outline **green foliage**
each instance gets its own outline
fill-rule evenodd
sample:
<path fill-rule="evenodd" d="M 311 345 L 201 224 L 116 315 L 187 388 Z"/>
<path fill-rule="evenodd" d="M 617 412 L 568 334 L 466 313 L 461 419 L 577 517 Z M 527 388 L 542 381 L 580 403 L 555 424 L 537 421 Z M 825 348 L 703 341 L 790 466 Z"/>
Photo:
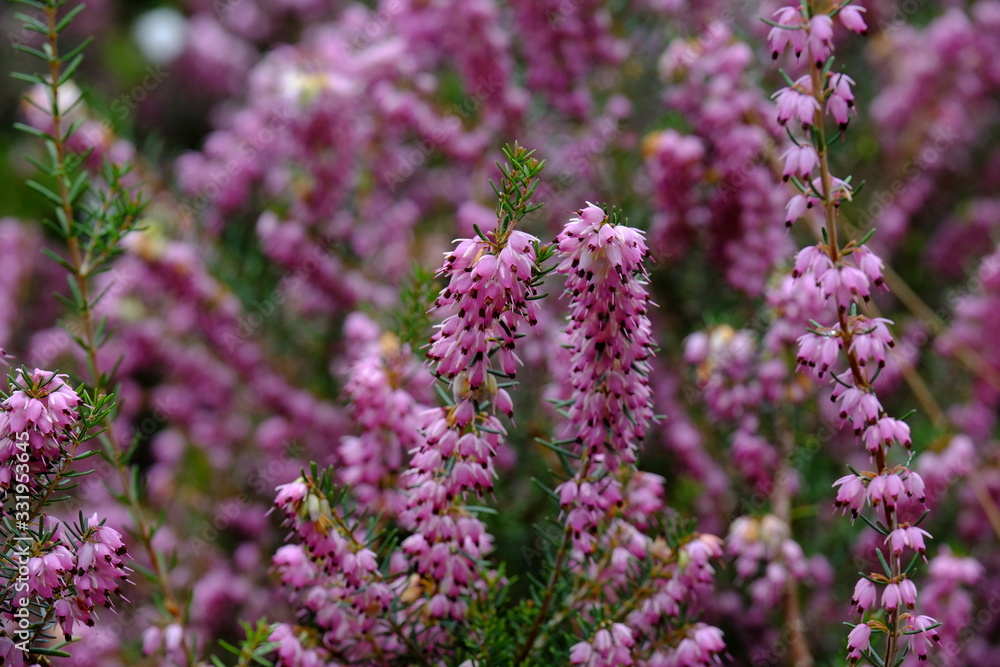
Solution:
<path fill-rule="evenodd" d="M 438 286 L 433 272 L 418 264 L 414 264 L 408 278 L 404 281 L 400 291 L 400 304 L 393 316 L 391 328 L 395 331 L 401 343 L 409 345 L 414 350 L 421 348 L 430 336 L 431 324 L 430 310 L 437 294 Z"/>
<path fill-rule="evenodd" d="M 265 619 L 261 619 L 254 625 L 242 620 L 241 624 L 246 634 L 246 638 L 237 646 L 225 641 L 220 641 L 220 645 L 227 651 L 236 657 L 235 667 L 249 667 L 253 666 L 268 667 L 273 667 L 273 663 L 266 658 L 278 646 L 272 642 L 268 641 L 272 629 Z M 210 657 L 214 667 L 227 667 L 227 664 L 218 657 L 214 655 Z"/>

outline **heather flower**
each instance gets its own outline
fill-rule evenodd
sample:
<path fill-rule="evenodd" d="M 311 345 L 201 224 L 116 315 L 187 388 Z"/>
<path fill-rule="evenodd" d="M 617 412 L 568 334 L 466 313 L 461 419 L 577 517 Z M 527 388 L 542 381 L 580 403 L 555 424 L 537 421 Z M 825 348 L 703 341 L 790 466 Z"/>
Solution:
<path fill-rule="evenodd" d="M 822 207 L 827 227 L 822 243 L 798 253 L 792 274 L 795 285 L 815 284 L 825 302 L 823 310 L 836 309 L 835 324 L 826 327 L 811 316 L 809 330 L 798 337 L 797 366 L 820 379 L 828 372 L 835 383 L 830 396 L 841 424 L 850 424 L 878 469 L 874 472 L 853 473 L 836 480 L 836 508 L 852 510 L 852 522 L 867 504 L 884 512 L 889 531 L 883 542 L 889 547 L 880 556 L 888 581 L 880 573 L 858 581 L 851 603 L 862 613 L 873 609 L 879 583 L 886 582 L 880 598 L 887 613 L 883 628 L 892 638 L 884 662 L 895 661 L 902 621 L 899 613 L 902 606 L 912 609 L 918 596 L 914 582 L 902 574 L 901 556 L 907 547 L 923 555 L 927 533 L 909 523 L 898 523 L 900 507 L 911 494 L 907 481 L 911 472 L 904 466 L 892 467 L 886 462 L 889 449 L 895 441 L 908 449 L 912 442 L 908 425 L 887 415 L 872 385 L 871 368 L 884 369 L 894 342 L 886 320 L 858 314 L 858 307 L 869 302 L 872 286 L 884 286 L 883 263 L 865 244 L 852 241 L 841 247 L 836 222 L 840 204 L 853 198 L 850 180 L 830 175 L 824 126 L 813 126 L 821 101 L 843 133 L 855 108 L 853 81 L 846 73 L 828 73 L 833 51 L 833 21 L 829 13 L 811 14 L 811 6 L 785 9 L 781 14 L 783 25 L 807 20 L 810 71 L 776 94 L 778 123 L 784 124 L 796 117 L 809 132 L 802 145 L 814 148 L 815 156 L 806 149 L 793 149 L 785 155 L 784 176 L 808 179 L 814 161 L 819 163 L 824 178 L 813 178 L 808 188 L 795 180 L 798 191 L 787 203 L 786 225 L 792 224 L 810 208 Z M 848 637 L 849 659 L 856 663 L 870 648 L 871 626 L 866 623 L 855 626 Z M 865 32 L 862 9 L 848 4 L 835 9 L 848 29 Z M 813 90 L 812 81 L 824 81 L 824 90 Z M 918 477 L 913 483 L 922 497 L 922 484 Z M 803 155 L 808 161 L 804 167 L 800 162 Z M 781 572 L 774 567 L 776 580 Z M 796 10 L 801 17 L 791 19 Z"/>
<path fill-rule="evenodd" d="M 799 581 L 806 578 L 808 570 L 802 549 L 790 536 L 790 529 L 786 523 L 773 514 L 761 518 L 741 517 L 732 524 L 727 541 L 727 552 L 736 558 L 737 575 L 744 579 L 753 579 L 761 570 L 764 574 L 756 578 L 750 586 L 751 596 L 755 603 L 761 605 L 773 605 L 779 602 L 790 581 Z"/>
<path fill-rule="evenodd" d="M 28 571 L 31 576 L 30 583 L 30 592 L 45 598 L 53 598 L 56 593 L 62 590 L 67 586 L 68 582 L 64 580 L 64 575 L 68 572 L 73 572 L 75 568 L 73 556 L 65 546 L 57 545 L 50 551 L 42 556 L 29 559 L 28 566 Z"/>
<path fill-rule="evenodd" d="M 772 96 L 775 100 L 777 105 L 777 116 L 779 123 L 784 124 L 796 117 L 805 129 L 815 122 L 815 112 L 821 109 L 820 105 L 812 93 L 812 81 L 807 77 L 802 77 L 795 81 L 793 86 L 784 88 L 780 90 Z"/>
<path fill-rule="evenodd" d="M 343 462 L 339 469 L 341 482 L 351 487 L 360 506 L 394 515 L 406 504 L 402 496 L 395 488 L 397 476 L 403 471 L 408 453 L 419 445 L 419 414 L 424 408 L 410 391 L 418 385 L 417 377 L 429 385 L 429 380 L 419 368 L 408 347 L 400 345 L 393 334 L 380 332 L 373 322 L 363 323 L 366 317 L 356 312 L 348 318 L 347 326 L 358 331 L 370 324 L 375 328 L 371 336 L 358 341 L 355 359 L 348 369 L 349 378 L 344 390 L 350 400 L 350 411 L 361 432 L 356 436 L 346 436 L 341 439 L 338 452 Z"/>
<path fill-rule="evenodd" d="M 797 364 L 801 367 L 807 367 L 812 373 L 814 368 L 816 377 L 820 378 L 839 361 L 840 352 L 843 347 L 843 340 L 833 332 L 828 332 L 819 333 L 809 332 L 799 337 L 798 341 Z"/>
<path fill-rule="evenodd" d="M 832 393 L 831 399 L 836 403 L 839 418 L 852 424 L 856 433 L 860 434 L 866 425 L 874 424 L 883 413 L 883 409 L 877 397 L 873 392 L 862 390 L 844 383 L 837 385 Z M 839 374 L 838 379 L 844 381 L 849 372 Z"/>
<path fill-rule="evenodd" d="M 833 83 L 827 103 L 827 111 L 838 124 L 842 131 L 846 128 L 851 114 L 856 114 L 854 107 L 854 97 L 850 87 L 855 83 L 850 77 L 844 74 L 832 75 Z"/>
<path fill-rule="evenodd" d="M 829 57 L 833 49 L 833 22 L 829 15 L 823 14 L 818 14 L 809 20 L 807 30 L 809 35 L 808 44 L 814 62 L 820 67 Z"/>
<path fill-rule="evenodd" d="M 816 283 L 816 277 L 824 274 L 828 269 L 833 267 L 833 263 L 828 253 L 820 246 L 807 246 L 799 251 L 796 255 L 794 267 L 792 273 L 792 277 L 797 279 L 808 274 L 813 278 L 813 282 Z"/>
<path fill-rule="evenodd" d="M 635 663 L 630 650 L 635 644 L 632 630 L 622 623 L 615 623 L 609 628 L 603 628 L 597 631 L 590 642 L 580 642 L 572 647 L 570 657 L 571 664 L 578 664 L 587 667 L 612 667 L 632 665 Z"/>
<path fill-rule="evenodd" d="M 884 265 L 881 259 L 865 245 L 852 247 L 850 254 L 855 263 L 867 277 L 869 281 L 878 287 L 885 287 L 883 273 Z"/>
<path fill-rule="evenodd" d="M 848 658 L 853 664 L 862 658 L 864 653 L 871 650 L 870 638 L 871 636 L 871 627 L 865 622 L 854 627 L 848 636 Z"/>
<path fill-rule="evenodd" d="M 685 354 L 687 361 L 697 364 L 697 380 L 699 388 L 704 391 L 706 405 L 713 415 L 720 419 L 739 419 L 754 409 L 761 400 L 762 386 L 756 376 L 759 363 L 759 350 L 751 332 L 746 330 L 737 331 L 727 325 L 721 325 L 711 329 L 709 333 L 699 332 L 687 338 Z M 747 434 L 755 429 L 749 427 L 740 431 Z"/>
<path fill-rule="evenodd" d="M 940 643 L 937 627 L 939 623 L 933 618 L 923 615 L 910 615 L 906 628 L 909 634 L 907 634 L 908 644 L 911 650 L 922 661 L 927 660 L 928 647 L 936 643 Z"/>
<path fill-rule="evenodd" d="M 907 496 L 916 498 L 918 502 L 925 503 L 925 486 L 922 477 L 916 472 L 907 470 L 902 482 L 903 487 Z"/>
<path fill-rule="evenodd" d="M 806 44 L 808 33 L 804 28 L 804 22 L 800 11 L 794 7 L 782 7 L 774 13 L 777 25 L 772 27 L 768 35 L 768 42 L 771 52 L 772 60 L 776 60 L 787 45 L 791 43 L 797 59 L 800 56 Z"/>
<path fill-rule="evenodd" d="M 51 606 L 53 618 L 60 624 L 63 634 L 69 639 L 79 634 L 75 627 L 77 623 L 88 626 L 94 626 L 98 607 L 113 609 L 115 598 L 125 599 L 121 588 L 132 570 L 126 565 L 130 557 L 119 532 L 101 522 L 95 513 L 87 520 L 87 529 L 69 533 L 62 524 L 56 523 L 52 541 L 27 561 L 29 592 L 33 599 L 43 599 Z"/>
<path fill-rule="evenodd" d="M 903 483 L 898 475 L 893 473 L 885 472 L 883 474 L 875 476 L 869 483 L 868 488 L 868 497 L 870 502 L 873 506 L 877 506 L 883 502 L 890 510 L 894 510 L 901 495 L 905 493 Z"/>
<path fill-rule="evenodd" d="M 867 34 L 868 27 L 864 20 L 862 14 L 868 11 L 864 8 L 852 3 L 840 8 L 837 15 L 843 24 L 847 29 L 863 35 Z"/>
<path fill-rule="evenodd" d="M 571 649 L 572 664 L 597 665 L 634 664 L 651 646 L 644 638 L 665 622 L 673 622 L 699 591 L 707 589 L 715 573 L 710 561 L 723 555 L 721 539 L 705 534 L 691 536 L 673 552 L 661 539 L 652 539 L 639 528 L 649 522 L 649 513 L 659 507 L 660 487 L 635 470 L 636 457 L 647 422 L 652 419 L 651 396 L 646 377 L 653 352 L 643 265 L 646 249 L 641 233 L 620 223 L 617 211 L 608 213 L 590 204 L 568 222 L 556 241 L 561 260 L 555 271 L 567 277 L 565 294 L 570 300 L 567 330 L 562 340 L 570 358 L 562 380 L 566 385 L 565 415 L 568 419 L 566 443 L 577 446 L 580 463 L 570 478 L 555 488 L 562 510 L 572 570 L 602 584 L 600 605 L 629 596 L 633 579 L 648 562 L 655 585 L 624 622 L 599 628 L 590 640 L 577 643 Z M 689 355 L 707 364 L 712 353 L 700 349 L 696 338 L 689 343 Z M 652 651 L 651 661 L 664 658 L 659 647 Z"/>
<path fill-rule="evenodd" d="M 7 436 L 28 431 L 34 431 L 41 434 L 58 438 L 75 423 L 78 416 L 76 409 L 80 402 L 79 395 L 65 382 L 67 375 L 36 369 L 29 375 L 21 369 L 15 379 L 15 391 L 1 404 L 5 409 L 4 432 Z"/>
<path fill-rule="evenodd" d="M 571 532 L 573 547 L 584 553 L 593 552 L 597 541 L 595 535 L 598 526 L 620 502 L 622 498 L 621 486 L 619 482 L 608 475 L 592 481 L 588 478 L 581 479 L 579 475 L 557 487 L 556 492 L 560 499 L 560 504 L 565 513 L 565 521 Z"/>
<path fill-rule="evenodd" d="M 917 591 L 915 583 L 910 578 L 904 578 L 899 583 L 899 598 L 908 609 L 913 609 L 916 603 L 917 595 Z"/>
<path fill-rule="evenodd" d="M 839 479 L 832 485 L 839 488 L 836 499 L 836 506 L 845 509 L 850 508 L 852 515 L 852 521 L 864 506 L 868 498 L 868 493 L 865 485 L 861 478 L 854 474 L 850 474 Z"/>
<path fill-rule="evenodd" d="M 870 580 L 866 578 L 862 578 L 857 583 L 851 601 L 857 608 L 858 612 L 862 613 L 873 608 L 876 602 L 877 589 L 874 583 Z"/>
<path fill-rule="evenodd" d="M 886 326 L 892 322 L 883 318 L 868 318 L 864 316 L 853 316 L 847 320 L 852 334 L 852 344 L 850 349 L 855 355 L 859 364 L 864 367 L 870 361 L 875 361 L 879 368 L 885 366 L 888 350 L 894 347 L 893 337 Z M 892 421 L 879 428 L 891 430 L 894 434 L 898 429 L 902 435 L 903 431 L 896 425 L 903 423 L 896 420 Z"/>
<path fill-rule="evenodd" d="M 783 178 L 787 181 L 792 175 L 805 180 L 810 177 L 813 171 L 818 165 L 819 159 L 815 149 L 809 144 L 802 144 L 788 149 L 781 157 L 784 161 Z M 789 217 L 796 220 L 804 212 L 799 210 L 793 218 L 793 211 L 789 210 Z"/>
<path fill-rule="evenodd" d="M 487 245 L 480 238 L 460 241 L 439 273 L 450 278 L 450 284 L 440 295 L 434 306 L 453 311 L 439 326 L 427 356 L 438 363 L 438 372 L 449 379 L 462 378 L 452 386 L 466 401 L 487 382 L 489 341 L 499 342 L 497 354 L 500 369 L 510 377 L 514 377 L 519 360 L 513 351 L 513 332 L 522 321 L 532 326 L 537 319 L 529 285 L 534 258 L 533 244 L 538 239 L 514 229 L 498 253 L 487 252 Z"/>
<path fill-rule="evenodd" d="M 882 605 L 886 610 L 891 612 L 896 610 L 902 602 L 902 596 L 899 584 L 894 582 L 887 585 L 883 591 L 882 598 Z"/>
<path fill-rule="evenodd" d="M 870 453 L 874 455 L 881 446 L 889 447 L 896 441 L 903 446 L 909 448 L 911 444 L 910 431 L 909 426 L 903 421 L 888 417 L 883 417 L 874 424 L 865 429 L 863 437 L 863 442 Z"/>
<path fill-rule="evenodd" d="M 709 253 L 707 260 L 720 268 L 729 284 L 752 297 L 761 294 L 775 265 L 790 248 L 790 239 L 772 224 L 784 205 L 777 176 L 766 161 L 757 159 L 777 149 L 780 154 L 786 139 L 775 125 L 755 121 L 774 115 L 774 105 L 760 92 L 752 71 L 753 58 L 746 46 L 735 36 L 729 22 L 718 20 L 724 9 L 720 6 L 712 21 L 702 28 L 696 42 L 681 36 L 672 42 L 661 59 L 661 72 L 667 80 L 666 109 L 682 115 L 690 129 L 685 135 L 673 130 L 650 133 L 642 144 L 652 188 L 654 212 L 648 239 L 651 251 L 669 257 L 684 258 L 692 244 L 719 250 Z M 796 42 L 806 39 L 805 30 L 780 30 Z"/>
<path fill-rule="evenodd" d="M 926 552 L 924 537 L 931 537 L 931 535 L 922 529 L 916 526 L 908 526 L 895 529 L 890 532 L 885 541 L 889 544 L 892 552 L 898 555 L 902 554 L 905 547 L 909 547 L 924 557 Z"/>
<path fill-rule="evenodd" d="M 616 471 L 621 463 L 634 463 L 639 442 L 652 415 L 647 377 L 653 348 L 650 322 L 647 316 L 649 297 L 643 285 L 644 270 L 642 263 L 647 251 L 641 231 L 609 221 L 603 210 L 592 204 L 572 218 L 556 240 L 562 259 L 555 272 L 566 276 L 566 293 L 571 299 L 569 321 L 565 337 L 570 353 L 569 383 L 575 392 L 568 413 L 577 433 L 577 443 L 592 456 L 600 456 L 608 470 Z"/>
<path fill-rule="evenodd" d="M 277 624 L 268 639 L 276 644 L 280 667 L 321 667 L 328 663 L 317 648 L 305 648 L 291 626 L 286 624 Z"/>
<path fill-rule="evenodd" d="M 698 623 L 691 627 L 686 635 L 679 643 L 670 656 L 670 664 L 680 667 L 695 667 L 699 665 L 710 665 L 725 649 L 721 631 L 713 627 Z"/>

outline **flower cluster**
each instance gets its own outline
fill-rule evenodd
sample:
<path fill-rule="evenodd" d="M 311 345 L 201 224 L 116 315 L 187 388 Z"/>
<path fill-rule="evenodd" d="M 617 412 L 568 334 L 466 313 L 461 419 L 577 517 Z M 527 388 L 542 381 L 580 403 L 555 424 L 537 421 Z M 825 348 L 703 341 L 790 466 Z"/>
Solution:
<path fill-rule="evenodd" d="M 132 570 L 128 566 L 130 558 L 121 534 L 94 514 L 74 525 L 61 522 L 49 513 L 53 495 L 72 488 L 69 478 L 82 476 L 71 466 L 84 455 L 75 454 L 91 427 L 94 410 L 67 382 L 67 375 L 39 369 L 30 372 L 23 368 L 11 377 L 10 392 L 0 405 L 0 478 L 4 499 L 3 559 L 14 565 L 0 576 L 0 603 L 6 619 L 13 619 L 19 629 L 11 634 L 22 658 L 35 648 L 35 640 L 57 622 L 67 641 L 82 634 L 80 629 L 95 626 L 98 607 L 113 610 L 117 599 L 125 600 L 122 589 Z"/>
<path fill-rule="evenodd" d="M 509 392 L 498 384 L 497 378 L 514 378 L 519 360 L 514 349 L 517 334 L 536 323 L 533 278 L 537 239 L 516 229 L 496 229 L 486 238 L 464 239 L 449 253 L 439 273 L 450 280 L 439 296 L 434 306 L 449 313 L 433 336 L 428 355 L 435 364 L 436 374 L 450 386 L 454 403 L 448 407 L 427 409 L 421 416 L 422 439 L 412 451 L 411 465 L 400 481 L 409 490 L 407 506 L 400 516 L 402 525 L 414 533 L 401 544 L 405 553 L 411 558 L 416 574 L 429 580 L 428 608 L 433 617 L 462 619 L 476 580 L 479 560 L 492 550 L 492 539 L 481 520 L 462 507 L 468 493 L 483 499 L 493 489 L 496 458 L 506 432 L 495 411 L 512 416 L 513 406 Z"/>
<path fill-rule="evenodd" d="M 25 477 L 30 488 L 38 488 L 40 474 L 50 472 L 66 454 L 66 447 L 79 436 L 80 417 L 78 410 L 81 403 L 80 396 L 66 383 L 67 375 L 36 369 L 30 373 L 25 370 L 19 371 L 12 382 L 14 390 L 0 405 L 0 489 L 8 490 L 15 478 L 15 463 L 27 464 Z M 26 440 L 27 446 L 19 456 L 18 444 Z"/>
<path fill-rule="evenodd" d="M 848 659 L 853 663 L 865 658 L 871 661 L 873 630 L 886 635 L 885 651 L 877 664 L 894 664 L 905 649 L 924 659 L 929 645 L 938 639 L 935 620 L 909 612 L 916 606 L 917 589 L 903 558 L 906 551 L 924 555 L 927 532 L 917 526 L 923 519 L 924 485 L 920 476 L 905 464 L 892 465 L 890 455 L 892 447 L 911 448 L 909 425 L 885 413 L 872 384 L 886 362 L 894 342 L 886 319 L 862 314 L 876 287 L 885 287 L 882 261 L 863 240 L 840 245 L 839 206 L 851 197 L 850 179 L 837 179 L 829 170 L 824 114 L 831 116 L 842 133 L 856 110 L 851 89 L 853 82 L 846 74 L 832 72 L 828 64 L 833 52 L 833 18 L 838 15 L 845 28 L 862 33 L 867 30 L 861 6 L 839 4 L 825 13 L 815 12 L 811 3 L 778 10 L 769 41 L 775 58 L 791 43 L 797 59 L 804 56 L 808 64 L 807 73 L 776 94 L 779 123 L 796 120 L 806 134 L 800 141 L 804 148 L 786 153 L 785 171 L 800 192 L 789 201 L 787 221 L 791 224 L 815 207 L 823 213 L 824 242 L 798 251 L 792 276 L 794 284 L 817 288 L 834 313 L 831 325 L 813 322 L 813 327 L 799 338 L 797 360 L 800 368 L 821 380 L 825 375 L 835 383 L 831 396 L 838 422 L 854 430 L 876 470 L 853 472 L 837 481 L 837 506 L 850 510 L 855 518 L 870 505 L 873 513 L 882 512 L 881 523 L 864 517 L 884 538 L 884 544 L 875 547 L 883 571 L 864 573 L 856 586 L 853 602 L 863 618 L 848 635 Z"/>
<path fill-rule="evenodd" d="M 394 617 L 390 610 L 393 601 L 399 597 L 405 580 L 396 579 L 390 584 L 379 570 L 377 556 L 362 540 L 367 532 L 339 508 L 331 504 L 327 479 L 300 478 L 294 482 L 279 486 L 274 505 L 285 513 L 287 523 L 302 542 L 282 546 L 273 557 L 273 562 L 284 583 L 295 591 L 301 613 L 313 616 L 319 633 L 312 655 L 330 658 L 329 650 L 353 660 L 365 660 L 374 654 L 397 653 L 401 650 L 400 640 L 393 632 Z M 294 661 L 284 661 L 284 665 L 304 665 L 303 657 L 297 656 Z M 287 653 L 283 651 L 279 654 L 284 660 Z"/>
<path fill-rule="evenodd" d="M 350 4 L 309 0 L 193 0 L 140 15 L 121 0 L 99 0 L 80 15 L 65 0 L 30 0 L 4 44 L 41 61 L 0 86 L 27 139 L 34 175 L 24 172 L 20 141 L 0 141 L 12 217 L 0 220 L 0 367 L 11 352 L 25 363 L 0 401 L 1 538 L 0 663 L 108 665 L 136 662 L 208 665 L 251 618 L 239 655 L 221 661 L 295 666 L 453 664 L 707 665 L 717 662 L 811 664 L 837 655 L 890 667 L 1000 665 L 998 590 L 1000 353 L 991 336 L 1000 324 L 999 198 L 1000 0 L 924 4 L 825 0 L 734 3 L 730 0 L 387 0 Z M 494 211 L 485 177 L 498 146 L 516 135 L 548 159 L 544 178 L 522 162 L 505 172 L 542 210 L 502 184 Z M 17 648 L 19 601 L 29 602 L 35 651 Z M 638 224 L 630 228 L 615 212 L 580 203 L 612 193 Z M 73 43 L 100 29 L 102 43 L 79 65 Z M 46 501 L 67 497 L 79 523 L 53 519 Z M 109 526 L 126 515 L 134 520 L 124 553 Z M 10 594 L 22 565 L 32 578 L 28 598 Z M 128 553 L 141 554 L 143 577 L 131 592 Z M 53 204 L 43 236 L 36 199 Z M 136 46 L 148 63 L 113 61 Z M 815 499 L 829 497 L 837 510 L 814 515 Z M 122 614 L 122 591 L 136 603 L 134 614 Z M 39 295 L 60 291 L 63 309 Z"/>
<path fill-rule="evenodd" d="M 561 443 L 571 445 L 580 462 L 570 478 L 556 489 L 565 518 L 564 549 L 570 548 L 569 568 L 598 585 L 575 602 L 594 627 L 587 639 L 572 646 L 571 664 L 598 666 L 645 664 L 701 665 L 725 649 L 719 630 L 707 626 L 686 624 L 681 611 L 712 585 L 713 571 L 709 561 L 722 555 L 721 540 L 711 535 L 697 535 L 672 544 L 650 536 L 651 523 L 663 507 L 663 478 L 636 470 L 637 453 L 653 415 L 648 375 L 654 347 L 648 314 L 649 298 L 644 287 L 646 248 L 642 233 L 624 224 L 617 209 L 609 213 L 590 203 L 566 224 L 556 241 L 561 260 L 555 271 L 565 277 L 565 295 L 571 300 L 563 344 L 569 355 L 563 380 L 569 389 L 569 398 L 563 402 L 569 437 Z M 666 622 L 676 629 L 677 637 L 666 644 L 657 640 L 657 629 Z M 624 605 L 614 612 L 607 605 Z"/>
<path fill-rule="evenodd" d="M 569 381 L 574 391 L 574 401 L 569 408 L 570 420 L 577 430 L 577 443 L 591 456 L 601 456 L 608 470 L 616 471 L 621 463 L 635 463 L 637 447 L 653 414 L 650 405 L 651 393 L 647 379 L 653 347 L 651 327 L 647 313 L 649 297 L 641 279 L 645 274 L 643 263 L 647 250 L 641 231 L 608 220 L 604 210 L 589 204 L 563 230 L 557 239 L 561 262 L 555 271 L 566 277 L 566 292 L 571 300 L 565 343 L 571 351 Z"/>
<path fill-rule="evenodd" d="M 403 471 L 409 452 L 419 445 L 418 415 L 425 407 L 414 398 L 423 379 L 426 386 L 430 379 L 417 365 L 409 347 L 400 343 L 393 334 L 380 331 L 376 324 L 359 312 L 349 316 L 345 327 L 348 340 L 357 346 L 356 357 L 349 369 L 349 378 L 345 386 L 353 418 L 359 428 L 359 435 L 342 437 L 337 453 L 343 462 L 339 470 L 339 482 L 351 488 L 361 508 L 394 516 L 405 506 L 405 496 L 397 487 L 398 475 Z"/>
<path fill-rule="evenodd" d="M 79 528 L 71 532 L 69 527 L 60 525 L 45 545 L 39 545 L 39 554 L 28 561 L 31 584 L 27 595 L 51 601 L 53 614 L 67 640 L 79 634 L 75 624 L 90 626 L 95 624 L 97 607 L 113 609 L 115 598 L 128 601 L 124 596 L 121 587 L 132 571 L 126 564 L 131 560 L 121 534 L 105 524 L 94 514 Z"/>

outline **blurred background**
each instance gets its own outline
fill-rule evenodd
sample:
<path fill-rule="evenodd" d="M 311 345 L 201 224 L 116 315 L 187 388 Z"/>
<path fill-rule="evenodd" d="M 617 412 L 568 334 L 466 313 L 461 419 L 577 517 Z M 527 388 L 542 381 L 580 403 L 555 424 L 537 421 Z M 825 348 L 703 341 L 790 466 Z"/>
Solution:
<path fill-rule="evenodd" d="M 763 22 L 780 4 L 739 0 L 387 0 L 381 4 L 311 0 L 196 0 L 180 3 L 92 0 L 64 35 L 67 45 L 95 37 L 66 95 L 83 95 L 74 149 L 92 149 L 90 163 L 130 161 L 149 201 L 141 231 L 127 238 L 127 253 L 103 279 L 110 290 L 100 306 L 118 331 L 103 353 L 119 366 L 121 440 L 137 442 L 145 503 L 166 512 L 157 545 L 174 556 L 173 580 L 189 606 L 188 631 L 206 654 L 242 635 L 235 619 L 289 620 L 294 616 L 268 567 L 284 533 L 267 513 L 276 486 L 293 480 L 307 461 L 345 466 L 340 439 L 359 430 L 342 393 L 359 344 L 344 325 L 361 317 L 419 356 L 434 319 L 424 314 L 439 287 L 432 276 L 451 240 L 495 221 L 491 188 L 501 147 L 516 140 L 547 161 L 537 199 L 547 204 L 524 227 L 547 242 L 586 200 L 614 203 L 648 235 L 655 262 L 650 268 L 659 350 L 654 381 L 661 421 L 647 443 L 641 467 L 667 477 L 668 505 L 722 537 L 739 516 L 769 516 L 777 484 L 792 493 L 791 534 L 801 553 L 780 558 L 766 549 L 752 568 L 724 567 L 709 615 L 724 631 L 735 665 L 787 665 L 787 636 L 778 599 L 790 579 L 799 583 L 809 641 L 818 665 L 842 664 L 843 628 L 865 531 L 832 514 L 833 484 L 848 464 L 866 465 L 852 435 L 831 429 L 828 390 L 796 375 L 790 348 L 803 305 L 785 281 L 796 250 L 817 240 L 815 220 L 786 231 L 781 156 L 791 144 L 770 98 L 796 64 L 787 52 L 773 65 Z M 910 412 L 917 468 L 928 483 L 933 553 L 923 590 L 928 612 L 946 622 L 935 665 L 1000 664 L 1000 474 L 996 419 L 1000 395 L 1000 256 L 996 246 L 1000 224 L 1000 1 L 872 0 L 865 4 L 869 33 L 838 42 L 836 66 L 853 78 L 856 114 L 832 153 L 834 174 L 853 177 L 855 200 L 841 207 L 848 239 L 876 230 L 871 242 L 891 269 L 876 311 L 893 320 L 898 349 L 879 380 L 880 396 L 894 415 Z M 67 370 L 79 363 L 51 293 L 66 289 L 59 268 L 39 251 L 53 245 L 38 221 L 48 214 L 44 200 L 26 186 L 39 145 L 11 125 L 34 120 L 23 83 L 5 76 L 0 85 L 0 343 L 26 365 Z M 554 466 L 532 442 L 553 432 L 551 348 L 563 317 L 557 299 L 548 299 L 538 332 L 524 341 L 525 372 L 498 496 L 511 510 L 491 519 L 498 553 L 514 575 L 532 569 L 537 526 L 555 511 L 528 481 Z M 134 606 L 86 634 L 70 665 L 159 665 L 160 617 L 153 594 L 140 582 Z M 34 43 L 5 3 L 0 20 L 3 71 L 31 70 L 37 65 L 9 45 Z M 83 486 L 82 503 L 127 525 L 127 513 L 113 498 L 114 475 L 100 471 Z M 711 353 L 684 356 L 685 341 L 701 333 Z"/>

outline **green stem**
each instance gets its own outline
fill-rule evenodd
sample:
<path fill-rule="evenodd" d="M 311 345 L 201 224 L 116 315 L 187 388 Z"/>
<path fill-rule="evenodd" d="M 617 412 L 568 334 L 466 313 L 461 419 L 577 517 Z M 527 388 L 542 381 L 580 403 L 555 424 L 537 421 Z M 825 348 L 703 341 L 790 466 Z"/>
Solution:
<path fill-rule="evenodd" d="M 88 372 L 95 389 L 96 399 L 108 395 L 111 379 L 103 376 L 99 366 L 92 305 L 90 301 L 89 280 L 94 268 L 81 250 L 79 236 L 73 226 L 74 212 L 68 186 L 67 161 L 67 148 L 63 139 L 63 121 L 58 103 L 62 61 L 59 56 L 59 44 L 57 26 L 58 5 L 51 1 L 45 8 L 48 30 L 50 91 L 52 98 L 53 147 L 61 210 L 69 228 L 66 240 L 73 269 L 72 276 L 79 293 L 79 314 L 82 321 L 82 346 L 86 355 Z M 151 562 L 164 600 L 164 604 L 173 621 L 183 626 L 183 611 L 170 584 L 168 570 L 161 556 L 152 545 L 153 531 L 144 516 L 144 512 L 120 455 L 120 448 L 115 438 L 110 416 L 106 416 L 102 421 L 112 454 L 111 461 L 117 468 L 136 526 L 138 537 Z M 188 644 L 186 636 L 182 633 L 182 646 L 189 665 L 196 663 L 193 649 Z"/>
<path fill-rule="evenodd" d="M 828 152 L 822 108 L 825 100 L 821 69 L 809 53 L 812 93 L 820 106 L 815 112 L 814 130 L 817 140 L 816 150 L 819 156 L 825 223 L 828 239 L 828 255 L 835 265 L 842 258 L 838 240 L 837 213 L 833 191 L 833 178 L 829 168 Z M 852 347 L 853 338 L 848 321 L 847 306 L 837 301 L 839 323 L 845 352 L 855 385 L 860 390 L 872 392 L 871 385 Z M 894 667 L 898 651 L 898 621 L 899 609 L 886 613 L 887 639 L 884 663 L 887 667 Z M 895 582 L 901 575 L 900 557 L 890 553 L 890 579 Z M 890 531 L 898 527 L 896 511 L 887 504 L 884 508 L 886 524 Z M 886 446 L 882 445 L 876 453 L 877 474 L 882 475 L 886 468 Z M 809 0 L 808 7 L 811 14 L 815 16 L 815 0 Z"/>
<path fill-rule="evenodd" d="M 517 654 L 513 663 L 514 667 L 523 663 L 529 656 L 537 640 L 550 609 L 555 596 L 555 588 L 562 574 L 570 548 L 572 530 L 568 522 L 564 529 L 558 552 L 547 583 L 541 607 L 530 629 L 523 645 Z M 590 466 L 590 458 L 589 453 L 585 452 L 581 465 L 580 479 L 584 479 L 589 472 Z"/>

